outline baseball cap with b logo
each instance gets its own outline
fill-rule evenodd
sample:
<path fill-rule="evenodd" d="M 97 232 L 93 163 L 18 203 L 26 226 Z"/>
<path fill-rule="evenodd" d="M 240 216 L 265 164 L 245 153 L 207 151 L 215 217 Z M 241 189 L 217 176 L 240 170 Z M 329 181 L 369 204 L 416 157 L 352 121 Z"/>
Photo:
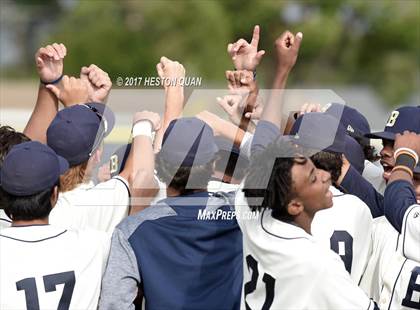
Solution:
<path fill-rule="evenodd" d="M 384 131 L 380 132 L 376 132 L 370 133 L 365 135 L 366 137 L 374 139 L 378 139 L 395 140 L 395 136 L 397 133 L 401 134 L 406 130 L 420 134 L 420 106 L 405 106 L 391 112 L 391 114 L 385 126 Z"/>

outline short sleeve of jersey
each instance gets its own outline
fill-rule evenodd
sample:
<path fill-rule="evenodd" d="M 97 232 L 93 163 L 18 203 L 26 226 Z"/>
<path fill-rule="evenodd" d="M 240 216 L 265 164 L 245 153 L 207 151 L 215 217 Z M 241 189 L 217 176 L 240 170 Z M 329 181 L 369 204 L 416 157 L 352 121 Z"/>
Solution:
<path fill-rule="evenodd" d="M 101 183 L 89 190 L 81 196 L 79 201 L 82 203 L 86 203 L 86 208 L 88 208 L 88 227 L 111 233 L 115 227 L 124 218 L 128 215 L 130 200 L 130 196 L 128 183 L 124 178 L 117 176 L 103 183 Z"/>
<path fill-rule="evenodd" d="M 402 232 L 402 238 L 403 242 L 402 247 L 403 251 L 403 255 L 407 258 L 420 262 L 420 205 L 414 205 L 409 207 L 405 213 L 403 220 Z"/>

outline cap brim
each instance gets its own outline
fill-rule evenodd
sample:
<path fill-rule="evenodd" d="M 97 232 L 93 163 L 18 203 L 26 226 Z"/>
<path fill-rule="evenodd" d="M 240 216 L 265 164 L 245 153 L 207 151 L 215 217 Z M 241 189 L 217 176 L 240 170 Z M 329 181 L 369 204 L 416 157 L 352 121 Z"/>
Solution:
<path fill-rule="evenodd" d="M 382 131 L 383 132 L 377 132 L 366 134 L 365 137 L 372 139 L 382 139 L 391 140 L 395 140 L 395 133 Z"/>
<path fill-rule="evenodd" d="M 109 134 L 112 130 L 115 124 L 115 115 L 111 109 L 109 107 L 102 103 L 94 102 L 93 102 L 85 104 L 96 109 L 102 116 L 105 119 L 106 123 L 106 127 L 105 136 L 109 135 Z"/>
<path fill-rule="evenodd" d="M 58 155 L 57 156 L 59 163 L 60 175 L 64 174 L 69 168 L 69 164 L 67 160 L 65 158 Z"/>

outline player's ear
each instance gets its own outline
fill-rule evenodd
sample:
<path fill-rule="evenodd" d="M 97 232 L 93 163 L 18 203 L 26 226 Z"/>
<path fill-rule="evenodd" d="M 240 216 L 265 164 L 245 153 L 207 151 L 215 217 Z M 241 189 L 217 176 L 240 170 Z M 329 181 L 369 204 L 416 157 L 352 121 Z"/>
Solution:
<path fill-rule="evenodd" d="M 288 213 L 293 216 L 297 216 L 298 215 L 304 211 L 304 207 L 302 203 L 299 199 L 294 198 L 294 199 L 291 200 L 287 206 Z"/>
<path fill-rule="evenodd" d="M 54 186 L 50 199 L 50 201 L 52 208 L 54 207 L 57 202 L 58 198 L 58 186 Z"/>

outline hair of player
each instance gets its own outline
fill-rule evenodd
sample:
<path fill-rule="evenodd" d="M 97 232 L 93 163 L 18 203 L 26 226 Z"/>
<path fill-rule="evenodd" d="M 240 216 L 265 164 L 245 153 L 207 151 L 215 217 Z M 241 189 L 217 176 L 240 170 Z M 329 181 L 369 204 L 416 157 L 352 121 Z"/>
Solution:
<path fill-rule="evenodd" d="M 55 185 L 51 188 L 45 190 L 33 195 L 27 196 L 16 196 L 8 193 L 1 189 L 2 196 L 4 197 L 5 206 L 4 204 L 4 211 L 8 217 L 15 221 L 28 221 L 47 218 L 52 210 L 51 199 Z"/>
<path fill-rule="evenodd" d="M 293 221 L 293 216 L 288 213 L 287 207 L 290 202 L 295 196 L 295 191 L 293 187 L 292 172 L 292 168 L 295 164 L 304 165 L 308 159 L 300 155 L 297 148 L 291 147 L 291 143 L 275 142 L 268 146 L 265 150 L 253 156 L 245 182 L 243 191 L 247 200 L 248 204 L 252 211 L 259 211 L 263 209 L 271 209 L 273 218 L 288 222 Z M 282 157 L 277 156 L 282 153 Z"/>
<path fill-rule="evenodd" d="M 1 126 L 0 129 L 0 168 L 2 165 L 5 157 L 13 146 L 25 142 L 30 141 L 30 140 L 25 134 L 18 132 L 14 131 L 16 130 L 9 126 Z"/>
<path fill-rule="evenodd" d="M 336 184 L 340 176 L 343 163 L 342 154 L 324 151 L 321 151 L 311 156 L 311 159 L 316 167 L 319 169 L 325 170 L 331 174 L 331 179 L 332 183 Z"/>
<path fill-rule="evenodd" d="M 88 161 L 86 161 L 82 163 L 71 167 L 66 171 L 66 173 L 60 176 L 60 192 L 65 192 L 73 190 L 75 188 L 84 181 L 85 178 Z"/>
<path fill-rule="evenodd" d="M 354 138 L 359 144 L 362 148 L 364 155 L 365 159 L 371 162 L 374 162 L 380 159 L 380 156 L 379 156 L 375 147 L 366 142 L 367 141 L 361 138 L 355 137 Z"/>
<path fill-rule="evenodd" d="M 215 162 L 215 171 L 222 172 L 227 176 L 234 177 L 239 180 L 243 179 L 247 171 L 248 166 L 248 162 L 242 159 L 238 154 L 224 150 L 220 150 L 216 153 Z"/>
<path fill-rule="evenodd" d="M 172 164 L 167 162 L 161 158 L 158 153 L 156 157 L 156 168 L 158 176 L 163 183 L 170 184 L 167 186 L 177 191 L 180 195 L 184 195 L 189 194 L 197 190 L 206 189 L 214 169 L 214 159 L 207 163 L 203 165 L 199 165 L 191 167 L 185 166 L 176 167 Z M 194 188 L 185 188 L 190 184 L 194 186 Z"/>

